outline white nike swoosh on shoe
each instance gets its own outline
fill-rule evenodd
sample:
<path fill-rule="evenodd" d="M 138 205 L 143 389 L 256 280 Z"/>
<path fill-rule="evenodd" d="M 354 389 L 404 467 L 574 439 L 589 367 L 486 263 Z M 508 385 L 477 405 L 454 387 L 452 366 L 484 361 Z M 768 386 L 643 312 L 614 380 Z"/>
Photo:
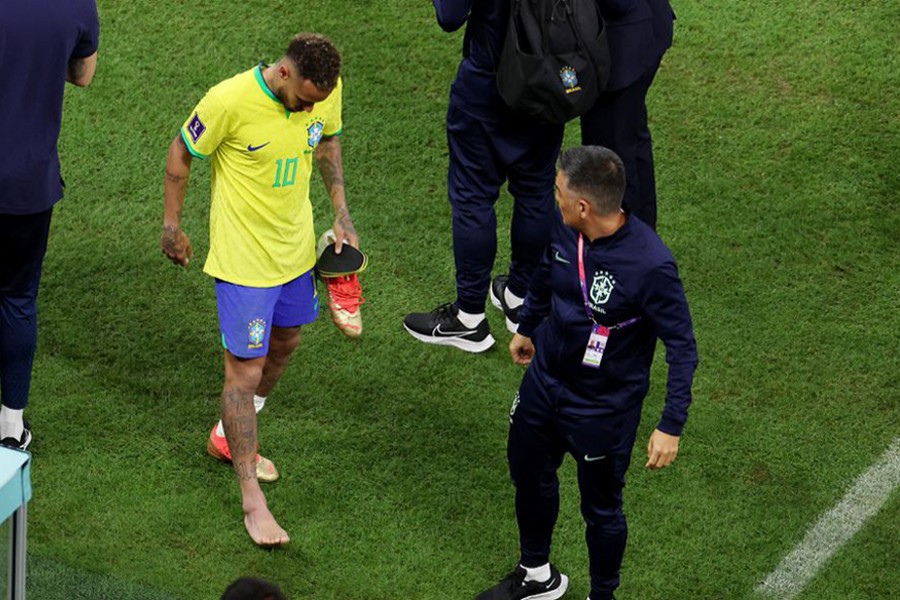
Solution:
<path fill-rule="evenodd" d="M 554 258 L 557 261 L 564 264 L 571 264 L 571 262 L 563 257 L 562 257 L 558 251 L 555 251 Z"/>
<path fill-rule="evenodd" d="M 448 338 L 452 337 L 456 338 L 463 337 L 471 333 L 471 331 L 461 332 L 445 332 L 441 330 L 441 326 L 439 323 L 434 329 L 432 335 L 438 337 L 443 337 Z"/>
<path fill-rule="evenodd" d="M 592 457 L 588 456 L 590 455 L 585 454 L 584 458 L 585 462 L 593 462 L 605 459 L 607 455 L 603 455 Z"/>

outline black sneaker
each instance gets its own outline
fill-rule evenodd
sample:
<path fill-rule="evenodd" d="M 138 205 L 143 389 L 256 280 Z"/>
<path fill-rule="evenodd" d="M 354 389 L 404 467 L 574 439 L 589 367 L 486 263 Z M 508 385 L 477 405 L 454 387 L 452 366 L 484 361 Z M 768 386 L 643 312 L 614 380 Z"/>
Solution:
<path fill-rule="evenodd" d="M 404 327 L 413 337 L 425 343 L 452 346 L 468 352 L 476 353 L 485 351 L 491 347 L 495 341 L 491 335 L 487 320 L 483 319 L 475 328 L 467 328 L 457 317 L 459 310 L 455 303 L 448 303 L 438 307 L 430 313 L 413 313 L 407 314 L 404 320 Z"/>
<path fill-rule="evenodd" d="M 23 432 L 20 438 L 8 437 L 0 440 L 0 445 L 15 449 L 24 450 L 28 447 L 32 440 L 32 433 L 30 429 L 30 425 L 27 420 L 23 419 Z"/>
<path fill-rule="evenodd" d="M 499 275 L 493 279 L 490 290 L 490 295 L 492 304 L 503 312 L 506 318 L 506 325 L 508 330 L 512 333 L 516 333 L 518 324 L 518 314 L 521 306 L 514 308 L 509 307 L 505 298 L 505 293 L 507 286 L 509 277 L 506 275 Z"/>
<path fill-rule="evenodd" d="M 551 574 L 549 579 L 543 582 L 525 581 L 526 572 L 523 567 L 517 566 L 515 570 L 502 580 L 494 587 L 483 592 L 477 596 L 475 600 L 554 600 L 562 597 L 567 590 L 568 578 L 557 570 L 551 563 L 550 565 Z"/>

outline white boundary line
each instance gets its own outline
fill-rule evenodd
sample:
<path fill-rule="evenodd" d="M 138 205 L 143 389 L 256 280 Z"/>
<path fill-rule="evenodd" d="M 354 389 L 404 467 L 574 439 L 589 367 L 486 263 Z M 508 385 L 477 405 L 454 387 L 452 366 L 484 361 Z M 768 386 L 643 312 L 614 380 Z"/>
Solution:
<path fill-rule="evenodd" d="M 755 588 L 757 592 L 782 600 L 792 600 L 808 584 L 820 569 L 864 524 L 866 520 L 877 513 L 886 502 L 895 488 L 900 487 L 900 437 L 897 437 L 878 461 L 859 477 L 840 502 L 822 516 L 792 552 L 788 554 L 768 577 Z"/>

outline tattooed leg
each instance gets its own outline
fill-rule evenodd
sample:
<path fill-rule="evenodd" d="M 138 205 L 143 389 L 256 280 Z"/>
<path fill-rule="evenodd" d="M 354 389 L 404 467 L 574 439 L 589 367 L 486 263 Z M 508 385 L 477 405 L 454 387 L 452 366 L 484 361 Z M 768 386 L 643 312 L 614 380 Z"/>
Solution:
<path fill-rule="evenodd" d="M 222 418 L 226 436 L 232 456 L 232 461 L 238 480 L 241 492 L 245 526 L 250 536 L 257 545 L 268 547 L 283 545 L 289 541 L 288 534 L 280 527 L 267 507 L 267 503 L 256 476 L 257 428 L 256 415 L 253 403 L 253 393 L 261 379 L 265 358 L 243 360 L 225 351 L 225 384 L 222 395 Z"/>

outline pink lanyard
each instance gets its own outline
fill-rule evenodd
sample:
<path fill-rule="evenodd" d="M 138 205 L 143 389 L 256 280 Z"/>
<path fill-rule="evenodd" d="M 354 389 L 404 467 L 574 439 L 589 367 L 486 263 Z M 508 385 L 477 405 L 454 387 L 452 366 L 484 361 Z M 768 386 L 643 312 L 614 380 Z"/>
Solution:
<path fill-rule="evenodd" d="M 591 309 L 588 297 L 584 265 L 584 249 L 583 236 L 579 231 L 578 244 L 578 259 L 579 281 L 586 313 L 588 317 L 594 325 L 598 325 L 594 318 L 592 309 Z"/>

